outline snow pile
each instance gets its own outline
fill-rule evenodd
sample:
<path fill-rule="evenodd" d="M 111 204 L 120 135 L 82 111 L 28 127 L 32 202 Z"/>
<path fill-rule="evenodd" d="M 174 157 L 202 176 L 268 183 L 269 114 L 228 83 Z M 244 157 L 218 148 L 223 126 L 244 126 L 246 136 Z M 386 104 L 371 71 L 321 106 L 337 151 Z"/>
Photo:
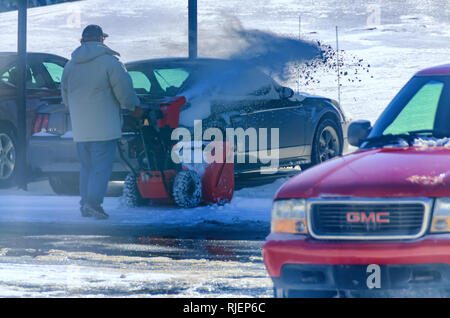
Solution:
<path fill-rule="evenodd" d="M 450 148 L 450 138 L 444 137 L 446 138 L 424 137 L 416 137 L 412 142 L 405 140 L 407 139 L 399 138 L 391 143 L 384 145 L 384 147 L 400 147 L 405 148 L 412 147 L 416 147 L 424 149 L 428 148 L 441 147 L 445 147 Z"/>
<path fill-rule="evenodd" d="M 94 294 L 99 291 L 106 293 L 111 290 L 128 290 L 132 286 L 136 286 L 155 283 L 169 280 L 177 276 L 169 274 L 135 270 L 122 274 L 126 270 L 103 267 L 94 267 L 59 264 L 15 264 L 2 263 L 0 266 L 0 280 L 3 284 L 0 288 L 0 296 L 5 297 L 64 297 L 71 292 L 79 292 L 85 290 L 90 290 Z M 31 290 L 24 295 L 23 289 L 27 287 Z M 90 297 L 90 295 L 85 295 L 85 297 Z M 13 288 L 14 285 L 18 287 Z"/>
<path fill-rule="evenodd" d="M 49 133 L 44 130 L 41 131 L 37 133 L 34 133 L 33 136 L 40 137 L 53 137 L 56 135 L 54 134 Z"/>
<path fill-rule="evenodd" d="M 421 138 L 416 138 L 413 143 L 413 146 L 418 147 L 424 148 L 427 147 L 446 147 L 450 148 L 450 138 L 433 138 L 419 137 Z"/>
<path fill-rule="evenodd" d="M 211 222 L 218 224 L 236 224 L 241 223 L 256 222 L 268 225 L 270 223 L 272 202 L 276 192 L 287 179 L 281 178 L 270 184 L 251 188 L 246 188 L 236 191 L 231 202 L 224 205 L 211 205 L 201 206 L 190 209 L 184 209 L 173 206 L 155 205 L 155 206 L 135 208 L 129 208 L 124 205 L 122 199 L 116 200 L 108 200 L 108 204 L 105 209 L 110 209 L 112 214 L 120 215 L 120 222 L 123 224 L 163 224 L 170 225 L 179 224 L 185 226 L 194 226 L 200 224 Z"/>

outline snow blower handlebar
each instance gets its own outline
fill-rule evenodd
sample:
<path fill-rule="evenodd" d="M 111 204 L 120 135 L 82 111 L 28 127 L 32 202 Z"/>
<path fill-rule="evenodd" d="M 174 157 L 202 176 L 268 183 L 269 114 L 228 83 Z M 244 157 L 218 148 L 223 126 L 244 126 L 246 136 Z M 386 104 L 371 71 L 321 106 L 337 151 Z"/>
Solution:
<path fill-rule="evenodd" d="M 173 129 L 178 128 L 179 124 L 179 118 L 181 107 L 186 104 L 186 99 L 184 96 L 174 97 L 164 101 L 160 104 L 151 104 L 141 103 L 141 108 L 143 109 L 144 113 L 142 118 L 144 122 L 147 120 L 146 124 L 152 126 L 159 131 L 160 130 L 156 128 L 163 128 L 167 126 Z"/>
<path fill-rule="evenodd" d="M 185 97 L 176 97 L 158 105 L 151 104 L 149 105 L 143 104 L 144 113 L 143 120 L 144 125 L 150 126 L 156 133 L 155 140 L 158 144 L 155 148 L 159 149 L 159 155 L 165 157 L 164 163 L 158 162 L 158 160 L 153 160 L 156 170 L 160 170 L 162 182 L 167 194 L 170 196 L 171 192 L 167 183 L 164 171 L 167 169 L 167 160 L 170 160 L 170 149 L 171 143 L 168 139 L 172 130 L 178 128 L 179 122 L 180 109 L 186 102 Z M 147 161 L 150 162 L 150 152 L 147 148 L 143 131 L 142 121 L 139 125 L 140 136 L 144 146 L 144 152 L 147 158 Z M 154 151 L 152 155 L 157 155 Z"/>
<path fill-rule="evenodd" d="M 140 106 L 143 110 L 143 115 L 141 119 L 138 124 L 139 125 L 147 125 L 152 126 L 155 130 L 159 132 L 159 128 L 157 123 L 158 119 L 162 117 L 163 115 L 160 109 L 160 105 L 142 104 Z"/>
<path fill-rule="evenodd" d="M 142 108 L 143 112 L 142 116 L 135 125 L 135 129 L 143 149 L 143 154 L 149 166 L 143 170 L 155 171 L 159 171 L 161 175 L 161 180 L 167 194 L 170 196 L 171 192 L 167 183 L 165 175 L 165 171 L 168 167 L 170 158 L 170 152 L 172 144 L 170 138 L 172 130 L 177 128 L 179 124 L 180 109 L 186 102 L 185 97 L 173 97 L 175 98 L 166 99 L 156 104 L 154 100 L 146 104 L 146 100 L 142 100 L 140 107 Z M 131 166 L 129 162 L 125 159 L 121 148 L 119 147 L 120 154 L 123 160 L 133 174 L 135 178 L 139 176 L 139 172 Z"/>

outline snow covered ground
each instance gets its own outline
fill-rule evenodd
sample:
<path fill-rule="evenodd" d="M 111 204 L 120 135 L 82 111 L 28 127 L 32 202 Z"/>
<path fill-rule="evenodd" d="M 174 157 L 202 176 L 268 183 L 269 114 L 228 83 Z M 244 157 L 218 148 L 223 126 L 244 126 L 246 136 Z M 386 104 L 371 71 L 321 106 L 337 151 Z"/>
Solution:
<path fill-rule="evenodd" d="M 276 191 L 287 179 L 278 179 L 273 183 L 257 187 L 247 188 L 236 191 L 231 203 L 221 206 L 216 205 L 202 206 L 192 209 L 184 209 L 168 206 L 159 206 L 136 208 L 129 208 L 124 205 L 121 197 L 106 197 L 103 206 L 111 218 L 102 222 L 112 226 L 119 225 L 128 225 L 132 226 L 161 224 L 170 225 L 182 224 L 185 228 L 208 222 L 213 222 L 227 224 L 239 224 L 251 222 L 260 222 L 267 228 L 270 221 L 270 214 L 272 199 Z M 85 224 L 92 223 L 92 219 L 82 218 L 79 212 L 79 197 L 55 196 L 46 181 L 29 184 L 29 192 L 13 189 L 6 189 L 0 190 L 0 210 L 6 213 L 0 213 L 0 223 L 11 222 L 33 222 L 68 224 Z"/>

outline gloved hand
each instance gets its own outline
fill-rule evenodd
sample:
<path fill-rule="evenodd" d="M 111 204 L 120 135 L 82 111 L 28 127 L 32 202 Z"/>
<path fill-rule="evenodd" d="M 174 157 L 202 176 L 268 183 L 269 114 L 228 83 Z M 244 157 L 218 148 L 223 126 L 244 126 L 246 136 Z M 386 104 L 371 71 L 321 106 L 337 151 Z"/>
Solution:
<path fill-rule="evenodd" d="M 143 115 L 143 111 L 141 107 L 136 107 L 135 110 L 129 115 L 137 119 L 140 119 Z"/>

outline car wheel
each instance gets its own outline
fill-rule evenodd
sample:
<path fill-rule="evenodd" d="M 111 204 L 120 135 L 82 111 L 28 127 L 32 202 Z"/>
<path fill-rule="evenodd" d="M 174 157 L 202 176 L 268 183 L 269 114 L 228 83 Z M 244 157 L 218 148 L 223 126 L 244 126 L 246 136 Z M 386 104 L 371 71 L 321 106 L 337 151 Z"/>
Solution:
<path fill-rule="evenodd" d="M 333 158 L 342 155 L 342 147 L 339 133 L 340 129 L 337 123 L 333 120 L 329 119 L 324 119 L 326 120 L 321 121 L 316 131 L 313 141 L 311 153 L 311 164 L 300 165 L 302 169 L 306 169 L 312 166 L 316 165 Z"/>
<path fill-rule="evenodd" d="M 61 173 L 59 174 L 53 174 L 49 176 L 49 183 L 52 189 L 56 194 L 61 195 L 79 195 L 79 173 Z"/>
<path fill-rule="evenodd" d="M 8 187 L 13 185 L 17 174 L 16 159 L 16 139 L 13 131 L 6 128 L 0 127 L 0 187 Z"/>

